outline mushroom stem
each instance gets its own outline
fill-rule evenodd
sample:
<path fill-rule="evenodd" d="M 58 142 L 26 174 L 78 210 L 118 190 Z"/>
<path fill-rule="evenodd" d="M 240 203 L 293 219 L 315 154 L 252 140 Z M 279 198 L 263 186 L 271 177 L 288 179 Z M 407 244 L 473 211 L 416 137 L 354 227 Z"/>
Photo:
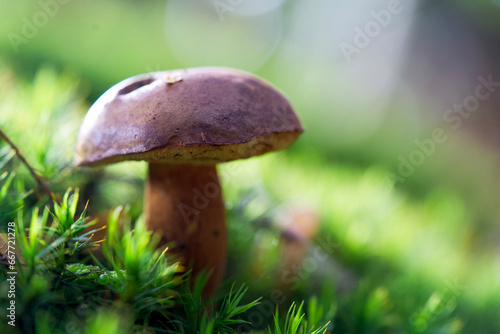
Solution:
<path fill-rule="evenodd" d="M 204 291 L 206 296 L 211 296 L 221 283 L 225 270 L 227 233 L 225 223 L 225 212 L 221 189 L 215 165 L 198 165 L 150 163 L 148 177 L 145 192 L 145 203 L 146 223 L 149 229 L 162 234 L 162 244 L 173 242 L 173 253 L 180 255 L 183 264 L 192 269 L 193 278 L 197 276 L 202 269 L 213 270 Z"/>

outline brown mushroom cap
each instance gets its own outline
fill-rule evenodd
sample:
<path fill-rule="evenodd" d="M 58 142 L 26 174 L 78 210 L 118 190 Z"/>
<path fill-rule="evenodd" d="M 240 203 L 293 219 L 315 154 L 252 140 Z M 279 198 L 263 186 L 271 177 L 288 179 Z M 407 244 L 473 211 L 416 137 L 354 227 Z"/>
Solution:
<path fill-rule="evenodd" d="M 300 123 L 287 99 L 267 83 L 247 73 L 225 68 L 196 68 L 192 69 L 157 72 L 135 76 L 118 83 L 102 95 L 89 110 L 80 129 L 77 142 L 75 164 L 80 165 L 99 165 L 127 160 L 144 160 L 150 162 L 208 164 L 244 158 L 282 149 L 293 143 L 303 131 Z"/>

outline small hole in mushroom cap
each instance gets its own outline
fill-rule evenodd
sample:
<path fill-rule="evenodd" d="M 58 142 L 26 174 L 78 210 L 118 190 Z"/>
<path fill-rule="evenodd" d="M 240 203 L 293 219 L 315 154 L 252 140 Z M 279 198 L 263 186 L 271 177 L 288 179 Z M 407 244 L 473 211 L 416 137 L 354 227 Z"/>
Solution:
<path fill-rule="evenodd" d="M 135 82 L 121 89 L 118 93 L 120 95 L 124 95 L 129 93 L 139 88 L 149 84 L 155 80 L 152 78 L 149 79 L 147 79 Z"/>

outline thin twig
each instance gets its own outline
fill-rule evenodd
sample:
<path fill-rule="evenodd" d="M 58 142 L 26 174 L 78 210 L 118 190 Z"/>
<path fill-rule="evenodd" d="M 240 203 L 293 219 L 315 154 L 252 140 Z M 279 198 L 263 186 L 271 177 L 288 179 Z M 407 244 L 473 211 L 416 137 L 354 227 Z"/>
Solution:
<path fill-rule="evenodd" d="M 55 199 L 55 195 L 50 189 L 43 181 L 40 177 L 26 160 L 14 143 L 8 138 L 4 132 L 0 128 L 0 137 L 11 147 L 15 154 L 22 163 L 26 166 L 40 188 L 48 195 L 50 200 L 54 203 Z"/>

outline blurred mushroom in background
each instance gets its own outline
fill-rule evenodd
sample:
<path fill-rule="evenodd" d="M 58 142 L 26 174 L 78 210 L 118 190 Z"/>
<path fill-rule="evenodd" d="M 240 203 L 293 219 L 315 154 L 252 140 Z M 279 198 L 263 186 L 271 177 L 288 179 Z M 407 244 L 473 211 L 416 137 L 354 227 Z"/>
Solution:
<path fill-rule="evenodd" d="M 303 262 L 308 255 L 309 248 L 320 227 L 320 223 L 318 215 L 311 209 L 304 207 L 285 208 L 280 216 L 279 214 L 277 224 L 282 231 L 279 243 L 279 251 L 281 256 L 277 273 L 277 287 L 287 291 L 289 288 L 283 279 L 283 274 L 287 277 L 298 277 Z"/>

